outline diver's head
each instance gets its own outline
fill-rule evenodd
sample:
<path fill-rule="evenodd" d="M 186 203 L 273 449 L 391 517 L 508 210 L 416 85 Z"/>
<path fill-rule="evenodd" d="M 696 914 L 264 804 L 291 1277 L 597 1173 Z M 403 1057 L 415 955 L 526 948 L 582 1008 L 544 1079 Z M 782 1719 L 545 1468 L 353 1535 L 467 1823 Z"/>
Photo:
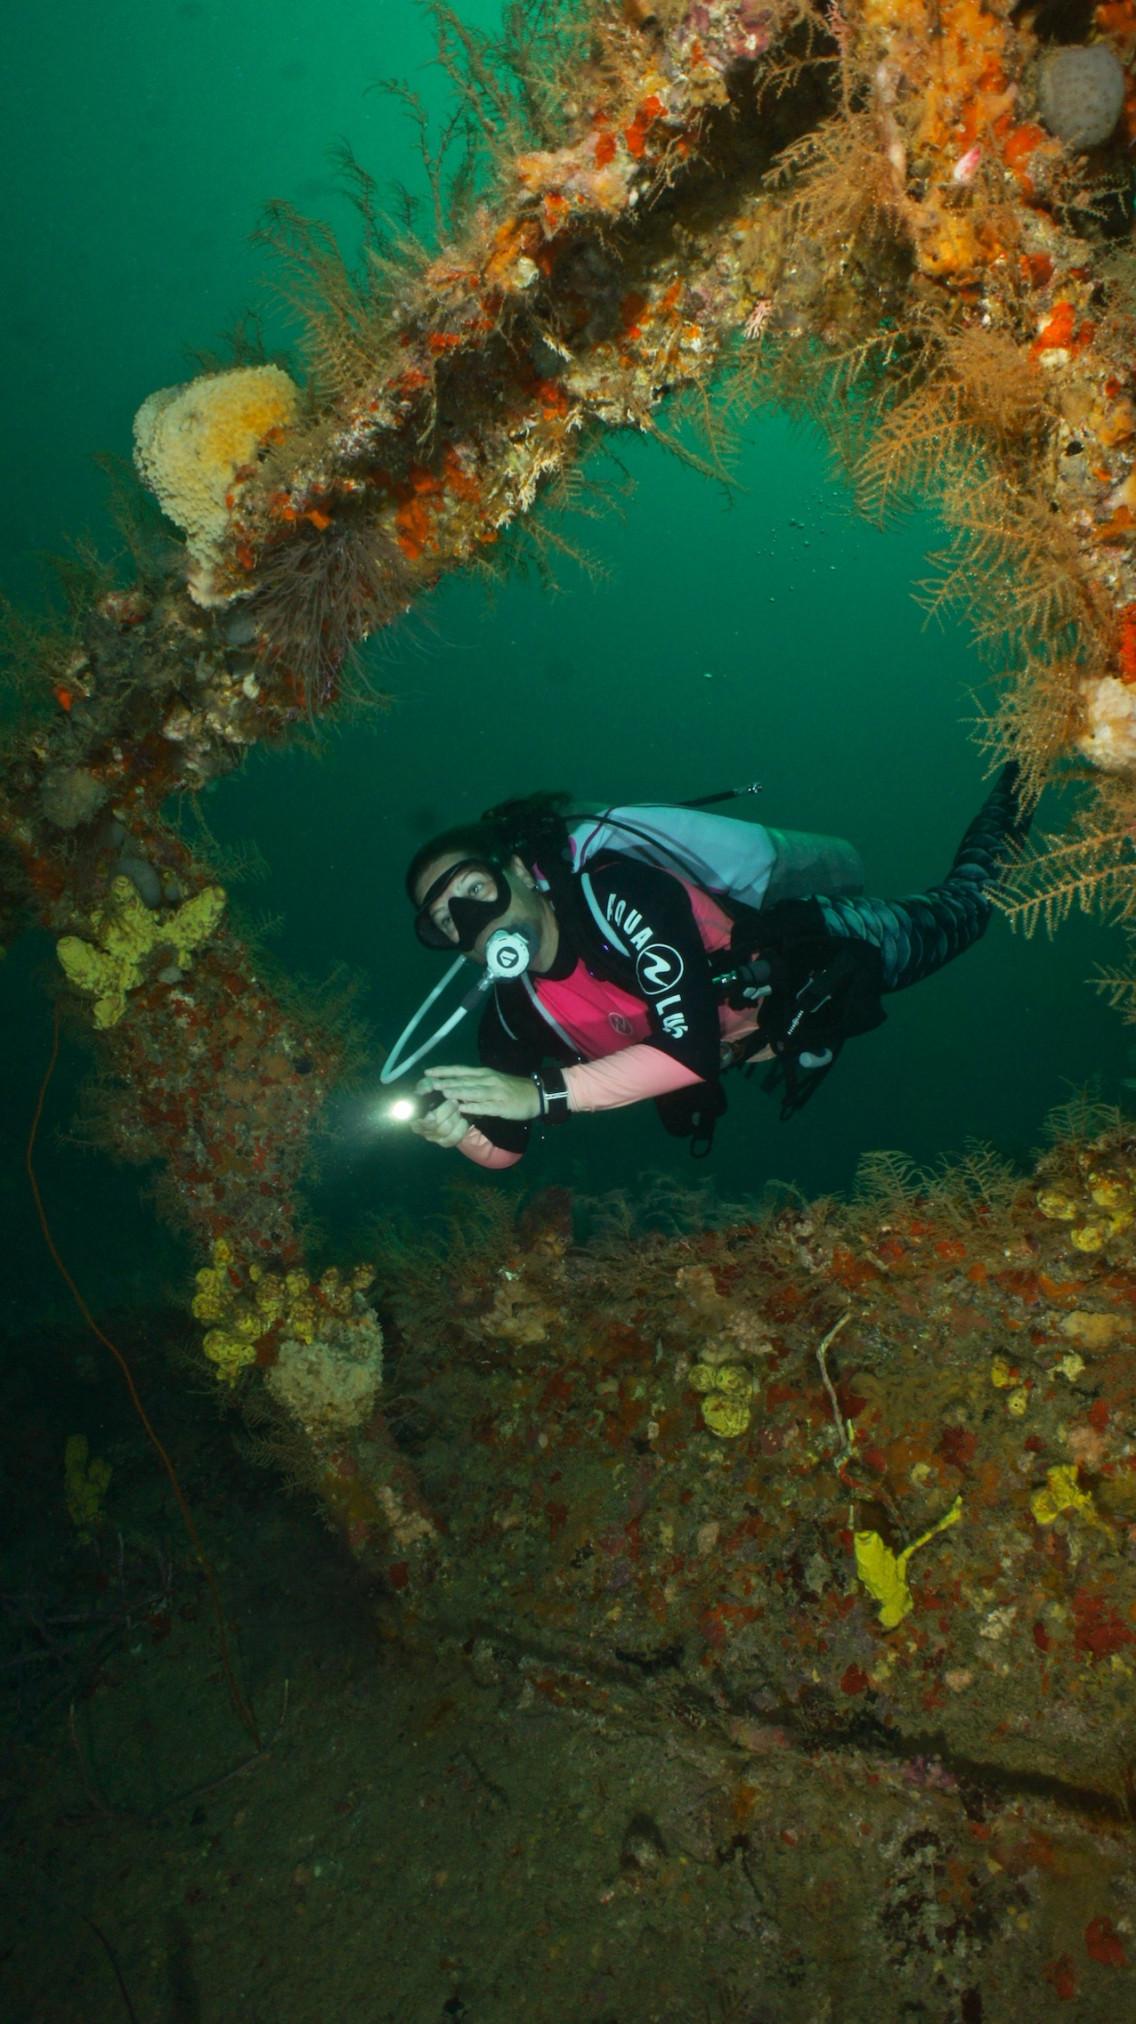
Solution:
<path fill-rule="evenodd" d="M 473 962 L 484 964 L 491 936 L 501 948 L 499 932 L 521 937 L 530 954 L 516 963 L 517 972 L 529 966 L 539 971 L 548 967 L 557 951 L 558 932 L 555 914 L 547 898 L 539 891 L 533 871 L 516 852 L 505 863 L 487 853 L 472 856 L 465 850 L 451 848 L 422 861 L 411 884 L 417 937 L 429 948 L 466 954 Z"/>
<path fill-rule="evenodd" d="M 560 794 L 542 794 L 503 803 L 474 822 L 447 829 L 419 848 L 407 869 L 406 888 L 415 910 L 415 926 L 419 939 L 427 946 L 446 951 L 460 951 L 483 965 L 490 936 L 496 936 L 495 947 L 503 947 L 498 929 L 519 935 L 530 952 L 515 967 L 545 971 L 555 958 L 559 937 L 555 913 L 534 868 L 538 858 L 549 861 L 567 850 L 567 828 L 561 810 L 570 797 Z"/>

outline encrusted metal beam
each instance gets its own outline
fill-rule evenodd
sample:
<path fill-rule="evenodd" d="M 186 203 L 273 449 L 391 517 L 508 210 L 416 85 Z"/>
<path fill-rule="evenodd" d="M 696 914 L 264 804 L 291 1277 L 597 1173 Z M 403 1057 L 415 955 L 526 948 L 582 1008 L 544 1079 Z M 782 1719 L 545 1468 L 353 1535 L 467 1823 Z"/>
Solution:
<path fill-rule="evenodd" d="M 490 558 L 603 430 L 659 432 L 666 396 L 707 389 L 728 363 L 739 394 L 803 392 L 836 419 L 865 504 L 881 512 L 904 489 L 937 487 L 960 544 L 943 593 L 975 603 L 980 626 L 1006 644 L 1007 698 L 989 733 L 1035 785 L 1068 753 L 1091 759 L 1103 783 L 1082 835 L 1023 866 L 1003 902 L 1031 922 L 1097 890 L 1120 909 L 1130 904 L 1136 758 L 1136 433 L 1130 292 L 1111 250 L 1127 220 L 1125 149 L 1134 130 L 1132 0 L 1101 5 L 1091 48 L 1046 50 L 1008 0 L 872 0 L 820 9 L 808 0 L 607 0 L 586 12 L 578 62 L 562 78 L 562 131 L 536 143 L 511 132 L 480 59 L 466 81 L 498 137 L 493 179 L 448 242 L 354 295 L 327 240 L 291 221 L 313 342 L 313 378 L 302 392 L 278 366 L 245 367 L 150 396 L 135 425 L 139 469 L 184 537 L 184 569 L 99 597 L 41 669 L 54 714 L 12 740 L 0 792 L 4 918 L 22 909 L 56 936 L 68 1009 L 93 1031 L 109 1086 L 108 1133 L 117 1151 L 163 1162 L 165 1199 L 202 1246 L 196 1309 L 221 1380 L 264 1388 L 307 1452 L 309 1474 L 358 1553 L 398 1566 L 434 1550 L 435 1531 L 380 1416 L 381 1334 L 360 1274 L 307 1271 L 294 1193 L 308 1138 L 336 1071 L 337 1043 L 317 1014 L 284 1005 L 260 958 L 230 927 L 223 889 L 162 821 L 163 805 L 336 706 L 351 651 L 450 570 Z"/>

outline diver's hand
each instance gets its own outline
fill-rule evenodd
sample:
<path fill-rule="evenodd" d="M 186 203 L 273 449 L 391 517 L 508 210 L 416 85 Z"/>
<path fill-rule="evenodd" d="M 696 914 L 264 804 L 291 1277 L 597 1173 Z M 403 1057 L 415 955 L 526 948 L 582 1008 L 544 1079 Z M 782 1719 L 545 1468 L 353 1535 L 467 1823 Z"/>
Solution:
<path fill-rule="evenodd" d="M 420 1116 L 410 1120 L 409 1129 L 415 1134 L 444 1148 L 457 1148 L 471 1129 L 470 1123 L 452 1099 L 446 1098 Z M 432 1086 L 422 1080 L 416 1087 L 416 1093 L 422 1094 Z"/>
<path fill-rule="evenodd" d="M 535 1085 L 529 1078 L 507 1075 L 487 1068 L 446 1065 L 428 1071 L 419 1085 L 420 1089 L 436 1088 L 454 1104 L 463 1117 L 483 1115 L 519 1121 L 534 1120 L 540 1113 L 540 1099 Z M 449 1102 L 431 1114 L 436 1118 L 450 1107 Z"/>

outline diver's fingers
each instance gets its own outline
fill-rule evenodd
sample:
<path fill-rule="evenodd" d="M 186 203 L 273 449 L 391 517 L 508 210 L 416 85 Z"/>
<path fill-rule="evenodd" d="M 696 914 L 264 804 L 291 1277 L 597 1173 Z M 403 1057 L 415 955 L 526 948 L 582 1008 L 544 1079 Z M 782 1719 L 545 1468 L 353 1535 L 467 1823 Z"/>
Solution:
<path fill-rule="evenodd" d="M 451 1093 L 459 1087 L 475 1082 L 492 1072 L 467 1065 L 451 1064 L 427 1070 L 418 1084 L 418 1089 L 423 1092 L 435 1087 Z"/>
<path fill-rule="evenodd" d="M 463 1104 L 475 1107 L 480 1103 L 495 1102 L 503 1096 L 507 1082 L 511 1080 L 493 1069 L 454 1065 L 430 1071 L 424 1079 L 428 1086 L 439 1089 L 448 1097 Z"/>
<path fill-rule="evenodd" d="M 424 1080 L 425 1088 L 441 1094 L 446 1101 L 457 1104 L 468 1113 L 484 1109 L 491 1103 L 497 1078 L 491 1072 L 456 1068 L 451 1070 L 432 1072 Z"/>
<path fill-rule="evenodd" d="M 459 1120 L 461 1113 L 456 1103 L 450 1097 L 442 1097 L 427 1110 L 415 1122 L 417 1127 L 425 1136 L 434 1137 L 445 1133 Z"/>
<path fill-rule="evenodd" d="M 427 1071 L 418 1085 L 418 1093 L 423 1095 L 433 1093 L 451 1101 L 468 1101 L 476 1088 L 477 1070 L 458 1067 Z"/>
<path fill-rule="evenodd" d="M 446 1097 L 442 1102 L 420 1117 L 411 1121 L 410 1128 L 415 1134 L 431 1142 L 446 1148 L 458 1145 L 470 1129 L 469 1122 L 456 1103 Z"/>
<path fill-rule="evenodd" d="M 539 1097 L 531 1077 L 509 1075 L 493 1069 L 455 1067 L 431 1072 L 426 1079 L 444 1087 L 445 1096 L 457 1103 L 463 1112 L 474 1117 L 481 1115 L 516 1121 L 528 1121 L 539 1115 Z"/>

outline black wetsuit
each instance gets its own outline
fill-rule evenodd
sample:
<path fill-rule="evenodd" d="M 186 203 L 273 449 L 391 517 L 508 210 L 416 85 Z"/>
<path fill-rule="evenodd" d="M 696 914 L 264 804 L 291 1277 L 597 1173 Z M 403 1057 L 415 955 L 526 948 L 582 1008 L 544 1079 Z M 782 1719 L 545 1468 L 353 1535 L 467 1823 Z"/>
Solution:
<path fill-rule="evenodd" d="M 1008 765 L 967 830 L 942 883 L 898 900 L 813 896 L 759 910 L 725 907 L 737 917 L 729 963 L 707 954 L 681 879 L 644 862 L 615 854 L 587 866 L 590 895 L 577 874 L 560 864 L 546 873 L 561 937 L 550 979 L 566 979 L 582 961 L 590 975 L 616 985 L 641 1001 L 651 1022 L 647 1041 L 701 1078 L 701 1085 L 659 1097 L 656 1107 L 669 1130 L 709 1143 L 715 1118 L 723 1109 L 718 1003 L 726 991 L 714 978 L 758 953 L 766 995 L 756 1045 L 773 1047 L 778 1062 L 769 1081 L 784 1083 L 783 1114 L 791 1114 L 812 1093 L 848 1038 L 883 1020 L 882 999 L 930 976 L 982 937 L 991 915 L 989 889 L 1029 825 L 1019 803 L 1017 769 Z M 566 1067 L 583 1059 L 535 1006 L 523 980 L 496 985 L 478 1031 L 481 1063 L 510 1075 L 528 1075 L 548 1060 Z M 529 1124 L 481 1117 L 475 1122 L 496 1147 L 519 1153 L 528 1141 Z"/>

